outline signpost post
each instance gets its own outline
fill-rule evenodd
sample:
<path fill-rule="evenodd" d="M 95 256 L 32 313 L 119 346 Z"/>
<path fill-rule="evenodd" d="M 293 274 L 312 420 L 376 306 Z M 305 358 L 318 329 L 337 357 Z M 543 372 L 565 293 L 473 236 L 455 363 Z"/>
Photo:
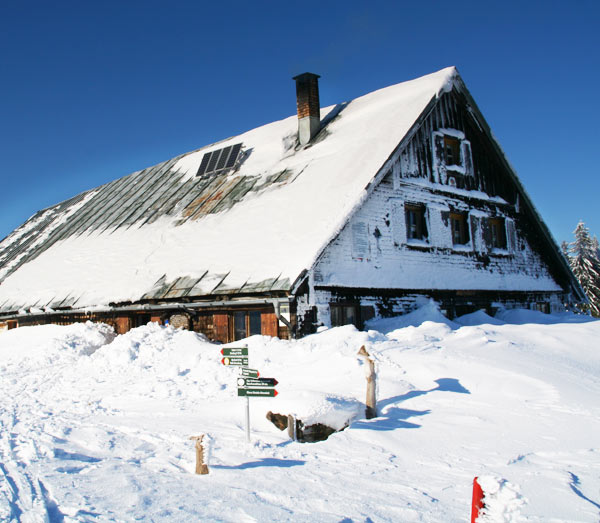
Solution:
<path fill-rule="evenodd" d="M 240 366 L 240 374 L 237 382 L 238 386 L 238 397 L 246 397 L 246 429 L 247 441 L 250 442 L 250 418 L 249 397 L 275 397 L 278 393 L 274 388 L 279 382 L 273 378 L 260 378 L 258 370 L 248 368 L 249 359 L 247 347 L 225 347 L 220 350 L 223 357 L 221 361 L 224 366 Z"/>

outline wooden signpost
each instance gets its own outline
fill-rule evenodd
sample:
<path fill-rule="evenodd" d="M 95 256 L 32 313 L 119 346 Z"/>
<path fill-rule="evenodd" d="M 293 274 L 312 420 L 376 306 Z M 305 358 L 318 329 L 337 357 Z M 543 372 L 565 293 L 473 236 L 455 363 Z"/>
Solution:
<path fill-rule="evenodd" d="M 240 366 L 240 376 L 237 381 L 238 387 L 238 397 L 246 397 L 246 429 L 247 441 L 250 442 L 250 420 L 249 397 L 275 397 L 278 393 L 274 388 L 279 382 L 273 378 L 260 378 L 258 370 L 248 368 L 249 360 L 247 347 L 223 347 L 220 352 L 223 356 L 221 361 L 224 366 Z"/>

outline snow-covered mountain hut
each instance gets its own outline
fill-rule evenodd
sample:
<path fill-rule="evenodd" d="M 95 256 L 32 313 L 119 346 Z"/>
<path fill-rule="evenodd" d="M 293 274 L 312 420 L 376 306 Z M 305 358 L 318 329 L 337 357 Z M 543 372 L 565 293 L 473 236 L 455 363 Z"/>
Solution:
<path fill-rule="evenodd" d="M 370 318 L 408 312 L 424 296 L 437 300 L 450 318 L 476 309 L 520 306 L 549 312 L 559 310 L 566 301 L 583 298 L 578 284 L 455 68 L 448 68 L 417 79 L 388 87 L 336 106 L 320 109 L 317 75 L 306 73 L 296 77 L 298 116 L 275 122 L 128 175 L 37 213 L 0 243 L 0 322 L 7 326 L 91 320 L 112 323 L 120 333 L 151 320 L 192 328 L 216 340 L 231 341 L 254 334 L 298 336 L 312 332 L 320 325 L 362 324 Z"/>

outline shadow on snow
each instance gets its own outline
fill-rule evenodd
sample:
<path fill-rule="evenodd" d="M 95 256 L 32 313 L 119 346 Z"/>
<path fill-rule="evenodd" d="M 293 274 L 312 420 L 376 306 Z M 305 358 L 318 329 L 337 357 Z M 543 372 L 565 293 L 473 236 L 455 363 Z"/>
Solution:
<path fill-rule="evenodd" d="M 421 425 L 406 420 L 413 417 L 423 416 L 429 414 L 431 410 L 425 410 L 421 411 L 401 408 L 392 405 L 405 401 L 409 399 L 437 391 L 442 392 L 451 392 L 465 394 L 470 394 L 470 391 L 461 385 L 458 379 L 451 378 L 441 378 L 435 381 L 438 385 L 432 389 L 426 390 L 414 390 L 407 393 L 380 401 L 377 405 L 378 410 L 382 415 L 369 421 L 363 420 L 357 421 L 352 424 L 352 429 L 366 429 L 387 431 L 402 428 L 419 428 Z"/>
<path fill-rule="evenodd" d="M 271 458 L 264 458 L 257 461 L 255 461 L 233 466 L 227 465 L 211 465 L 211 468 L 218 469 L 239 469 L 239 470 L 252 468 L 265 467 L 275 467 L 286 468 L 295 466 L 304 465 L 307 461 L 299 460 L 290 460 Z"/>

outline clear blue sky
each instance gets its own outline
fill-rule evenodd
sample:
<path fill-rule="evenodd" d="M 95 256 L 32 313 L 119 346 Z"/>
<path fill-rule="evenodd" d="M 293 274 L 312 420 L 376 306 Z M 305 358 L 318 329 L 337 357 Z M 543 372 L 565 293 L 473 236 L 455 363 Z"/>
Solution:
<path fill-rule="evenodd" d="M 308 70 L 320 74 L 322 106 L 348 100 L 376 89 L 456 65 L 535 204 L 558 241 L 569 240 L 578 220 L 584 220 L 593 234 L 600 236 L 599 102 L 597 92 L 600 86 L 600 4 L 599 0 L 472 2 L 450 1 L 238 2 L 120 1 L 1 2 L 0 8 L 0 180 L 1 184 L 0 239 L 36 211 L 121 176 L 207 144 L 295 113 L 294 75 Z"/>

